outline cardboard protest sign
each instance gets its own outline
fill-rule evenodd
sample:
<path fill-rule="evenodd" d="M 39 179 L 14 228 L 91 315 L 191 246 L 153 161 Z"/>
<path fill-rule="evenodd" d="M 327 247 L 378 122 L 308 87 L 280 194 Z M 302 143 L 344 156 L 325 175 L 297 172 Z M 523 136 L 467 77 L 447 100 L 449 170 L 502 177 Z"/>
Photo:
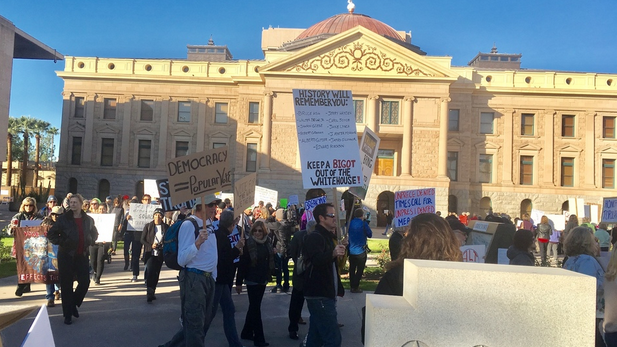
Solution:
<path fill-rule="evenodd" d="M 469 262 L 484 263 L 484 259 L 485 255 L 486 247 L 485 245 L 466 245 L 460 247 L 461 251 L 463 255 L 463 262 Z"/>
<path fill-rule="evenodd" d="M 412 218 L 421 213 L 435 213 L 435 188 L 426 188 L 424 189 L 420 189 L 395 192 L 395 204 L 394 227 L 404 227 L 408 225 Z"/>
<path fill-rule="evenodd" d="M 147 194 L 151 196 L 152 200 L 153 200 L 160 197 L 157 185 L 157 180 L 153 179 L 144 179 L 144 195 Z"/>
<path fill-rule="evenodd" d="M 22 343 L 21 347 L 37 347 L 42 346 L 53 347 L 55 346 L 54 339 L 50 323 L 47 309 L 46 305 L 42 305 L 27 334 L 23 342 Z"/>
<path fill-rule="evenodd" d="M 348 191 L 352 194 L 363 200 L 365 199 L 371 177 L 374 170 L 374 166 L 378 153 L 380 139 L 369 127 L 365 127 L 360 146 L 360 154 L 362 162 L 363 184 L 361 187 L 351 187 Z"/>
<path fill-rule="evenodd" d="M 256 173 L 253 173 L 237 181 L 234 186 L 234 217 L 236 218 L 244 213 L 244 209 L 251 207 L 254 201 L 255 194 L 256 180 Z"/>
<path fill-rule="evenodd" d="M 298 206 L 300 203 L 299 204 L 299 199 L 298 195 L 290 195 L 288 198 L 288 204 L 290 205 L 294 205 Z"/>
<path fill-rule="evenodd" d="M 185 202 L 179 203 L 172 202 L 172 200 L 169 189 L 169 183 L 168 179 L 160 179 L 156 181 L 156 182 L 159 193 L 161 207 L 165 212 L 170 211 L 175 211 L 180 210 L 182 206 L 183 206 L 189 209 L 193 208 L 197 201 L 197 199 L 192 199 Z"/>
<path fill-rule="evenodd" d="M 617 223 L 617 197 L 608 197 L 603 199 L 601 221 L 607 223 Z"/>
<path fill-rule="evenodd" d="M 257 206 L 259 201 L 263 201 L 265 206 L 267 203 L 271 203 L 273 207 L 276 207 L 278 200 L 278 191 L 266 188 L 259 186 L 255 186 L 254 205 Z"/>
<path fill-rule="evenodd" d="M 112 238 L 114 230 L 115 214 L 88 214 L 94 221 L 95 226 L 99 234 L 96 242 L 112 242 Z"/>
<path fill-rule="evenodd" d="M 221 147 L 221 148 L 209 150 L 181 157 L 173 158 L 167 162 L 167 172 L 169 183 L 169 190 L 173 201 L 181 202 L 185 202 L 198 197 L 202 197 L 208 194 L 213 194 L 218 191 L 231 187 L 231 181 L 232 177 L 229 165 L 228 147 Z"/>
<path fill-rule="evenodd" d="M 299 146 L 304 189 L 362 186 L 362 172 L 355 120 L 355 116 L 351 90 L 317 90 L 293 89 L 293 97 L 297 131 Z"/>
<path fill-rule="evenodd" d="M 20 227 L 14 228 L 15 245 L 17 268 L 18 283 L 59 283 L 59 278 L 57 255 L 57 246 L 48 241 L 47 234 L 50 226 L 38 226 L 36 227 Z"/>
<path fill-rule="evenodd" d="M 127 222 L 127 230 L 134 231 L 143 231 L 146 224 L 153 220 L 153 213 L 155 209 L 161 207 L 157 205 L 147 204 L 131 203 L 129 209 L 129 214 L 131 217 Z"/>
<path fill-rule="evenodd" d="M 327 202 L 327 198 L 326 196 L 322 196 L 320 197 L 319 197 L 308 200 L 305 201 L 305 211 L 307 219 L 307 222 L 314 220 L 313 211 L 316 206 L 320 204 L 325 203 Z"/>

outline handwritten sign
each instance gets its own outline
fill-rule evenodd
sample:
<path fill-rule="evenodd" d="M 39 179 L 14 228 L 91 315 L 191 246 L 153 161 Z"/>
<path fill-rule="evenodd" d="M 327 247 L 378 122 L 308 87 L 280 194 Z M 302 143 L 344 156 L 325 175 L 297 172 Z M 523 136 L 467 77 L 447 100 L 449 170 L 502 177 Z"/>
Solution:
<path fill-rule="evenodd" d="M 114 229 L 115 214 L 88 214 L 93 219 L 99 235 L 96 242 L 112 242 L 112 237 Z"/>
<path fill-rule="evenodd" d="M 294 205 L 298 206 L 299 204 L 299 199 L 298 195 L 290 195 L 288 198 L 288 205 Z"/>
<path fill-rule="evenodd" d="M 278 191 L 259 186 L 255 186 L 254 205 L 257 206 L 259 201 L 263 201 L 264 205 L 268 203 L 271 203 L 273 207 L 276 207 L 278 200 Z"/>
<path fill-rule="evenodd" d="M 170 211 L 175 211 L 180 210 L 183 206 L 191 210 L 196 203 L 197 203 L 197 199 L 192 199 L 188 201 L 177 204 L 173 204 L 169 189 L 169 183 L 168 179 L 160 179 L 156 181 L 156 182 L 159 193 L 161 207 L 165 212 Z"/>
<path fill-rule="evenodd" d="M 617 197 L 612 197 L 603 199 L 603 204 L 601 221 L 607 223 L 617 223 Z"/>
<path fill-rule="evenodd" d="M 469 262 L 484 263 L 484 259 L 485 255 L 486 247 L 485 245 L 467 245 L 460 247 L 463 256 L 463 262 Z"/>
<path fill-rule="evenodd" d="M 359 153 L 352 94 L 350 90 L 317 90 L 293 89 L 293 96 L 297 133 L 298 137 L 302 171 L 303 185 L 305 189 L 362 186 L 362 168 Z"/>
<path fill-rule="evenodd" d="M 234 217 L 236 218 L 241 215 L 242 215 L 245 209 L 251 207 L 254 202 L 256 183 L 256 173 L 253 173 L 237 181 L 234 186 L 234 202 L 235 206 L 234 211 Z"/>
<path fill-rule="evenodd" d="M 368 190 L 370 180 L 372 175 L 375 162 L 377 157 L 380 139 L 369 127 L 365 127 L 360 146 L 360 154 L 362 161 L 363 183 L 362 187 L 351 187 L 348 191 L 352 194 L 363 200 L 366 198 L 366 194 Z"/>
<path fill-rule="evenodd" d="M 320 197 L 319 197 L 308 200 L 305 201 L 305 209 L 307 218 L 307 222 L 314 220 L 313 211 L 316 206 L 327 202 L 327 198 L 326 196 L 322 196 Z"/>
<path fill-rule="evenodd" d="M 129 214 L 132 218 L 128 219 L 127 230 L 136 231 L 143 231 L 146 224 L 153 220 L 153 213 L 155 209 L 161 207 L 157 205 L 147 204 L 131 203 L 129 209 Z"/>
<path fill-rule="evenodd" d="M 174 158 L 167 162 L 167 172 L 169 183 L 169 191 L 174 201 L 184 202 L 195 198 L 200 197 L 220 191 L 231 186 L 231 181 L 232 175 L 229 167 L 228 152 L 228 147 L 222 147 L 217 149 L 209 150 L 181 157 Z"/>
<path fill-rule="evenodd" d="M 424 189 L 420 189 L 395 192 L 395 204 L 394 227 L 404 227 L 408 225 L 412 218 L 421 213 L 435 213 L 435 188 L 426 188 Z"/>

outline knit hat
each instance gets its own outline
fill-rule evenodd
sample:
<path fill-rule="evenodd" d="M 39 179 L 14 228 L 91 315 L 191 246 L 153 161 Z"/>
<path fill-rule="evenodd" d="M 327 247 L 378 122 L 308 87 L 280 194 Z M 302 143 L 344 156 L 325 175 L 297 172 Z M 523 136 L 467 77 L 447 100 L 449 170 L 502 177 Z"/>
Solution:
<path fill-rule="evenodd" d="M 160 208 L 156 208 L 153 213 L 153 216 L 157 214 L 161 214 L 159 215 L 164 216 L 163 210 Z"/>

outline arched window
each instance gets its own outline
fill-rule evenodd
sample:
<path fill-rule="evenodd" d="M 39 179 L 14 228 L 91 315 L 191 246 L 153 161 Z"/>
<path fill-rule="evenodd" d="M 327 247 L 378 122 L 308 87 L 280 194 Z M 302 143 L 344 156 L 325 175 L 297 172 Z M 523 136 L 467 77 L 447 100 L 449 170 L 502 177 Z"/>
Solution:
<path fill-rule="evenodd" d="M 135 194 L 140 200 L 144 193 L 144 182 L 145 181 L 141 180 L 137 182 L 135 186 Z"/>
<path fill-rule="evenodd" d="M 531 215 L 532 207 L 532 201 L 529 199 L 525 199 L 521 201 L 520 208 L 520 216 L 522 216 L 526 213 L 527 213 Z"/>
<path fill-rule="evenodd" d="M 492 213 L 492 202 L 490 197 L 483 197 L 480 201 L 480 211 L 482 218 L 485 218 L 491 211 Z"/>
<path fill-rule="evenodd" d="M 316 188 L 318 189 L 312 189 L 308 190 L 305 196 L 305 200 L 309 200 L 318 197 L 327 195 L 323 189 Z"/>
<path fill-rule="evenodd" d="M 73 194 L 77 193 L 78 185 L 78 180 L 73 177 L 71 177 L 68 182 L 68 192 L 73 193 Z"/>
<path fill-rule="evenodd" d="M 394 214 L 394 193 L 390 191 L 383 191 L 378 195 L 377 202 L 377 227 L 385 227 L 387 223 L 386 212 L 391 210 Z"/>
<path fill-rule="evenodd" d="M 98 189 L 98 196 L 101 201 L 105 201 L 105 198 L 110 195 L 110 185 L 109 181 L 105 179 L 101 179 L 99 182 Z"/>
<path fill-rule="evenodd" d="M 571 210 L 569 208 L 569 201 L 567 200 L 562 203 L 561 212 L 564 213 L 562 212 L 567 211 Z"/>
<path fill-rule="evenodd" d="M 448 198 L 448 212 L 452 212 L 457 213 L 458 208 L 457 207 L 458 203 L 457 198 L 455 195 L 449 195 Z"/>

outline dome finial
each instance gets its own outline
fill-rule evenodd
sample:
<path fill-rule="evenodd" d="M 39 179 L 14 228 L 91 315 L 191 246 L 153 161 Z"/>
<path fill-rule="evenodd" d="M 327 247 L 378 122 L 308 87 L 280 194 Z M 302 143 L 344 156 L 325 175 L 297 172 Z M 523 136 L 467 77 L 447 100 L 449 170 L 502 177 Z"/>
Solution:
<path fill-rule="evenodd" d="M 491 53 L 496 54 L 494 53 L 498 53 L 498 51 L 495 43 L 494 42 L 492 49 L 491 48 Z"/>
<path fill-rule="evenodd" d="M 352 0 L 347 0 L 348 3 L 347 8 L 350 14 L 353 14 L 355 7 L 355 5 Z"/>
<path fill-rule="evenodd" d="M 214 42 L 212 38 L 212 33 L 208 42 L 208 45 L 214 45 Z"/>

